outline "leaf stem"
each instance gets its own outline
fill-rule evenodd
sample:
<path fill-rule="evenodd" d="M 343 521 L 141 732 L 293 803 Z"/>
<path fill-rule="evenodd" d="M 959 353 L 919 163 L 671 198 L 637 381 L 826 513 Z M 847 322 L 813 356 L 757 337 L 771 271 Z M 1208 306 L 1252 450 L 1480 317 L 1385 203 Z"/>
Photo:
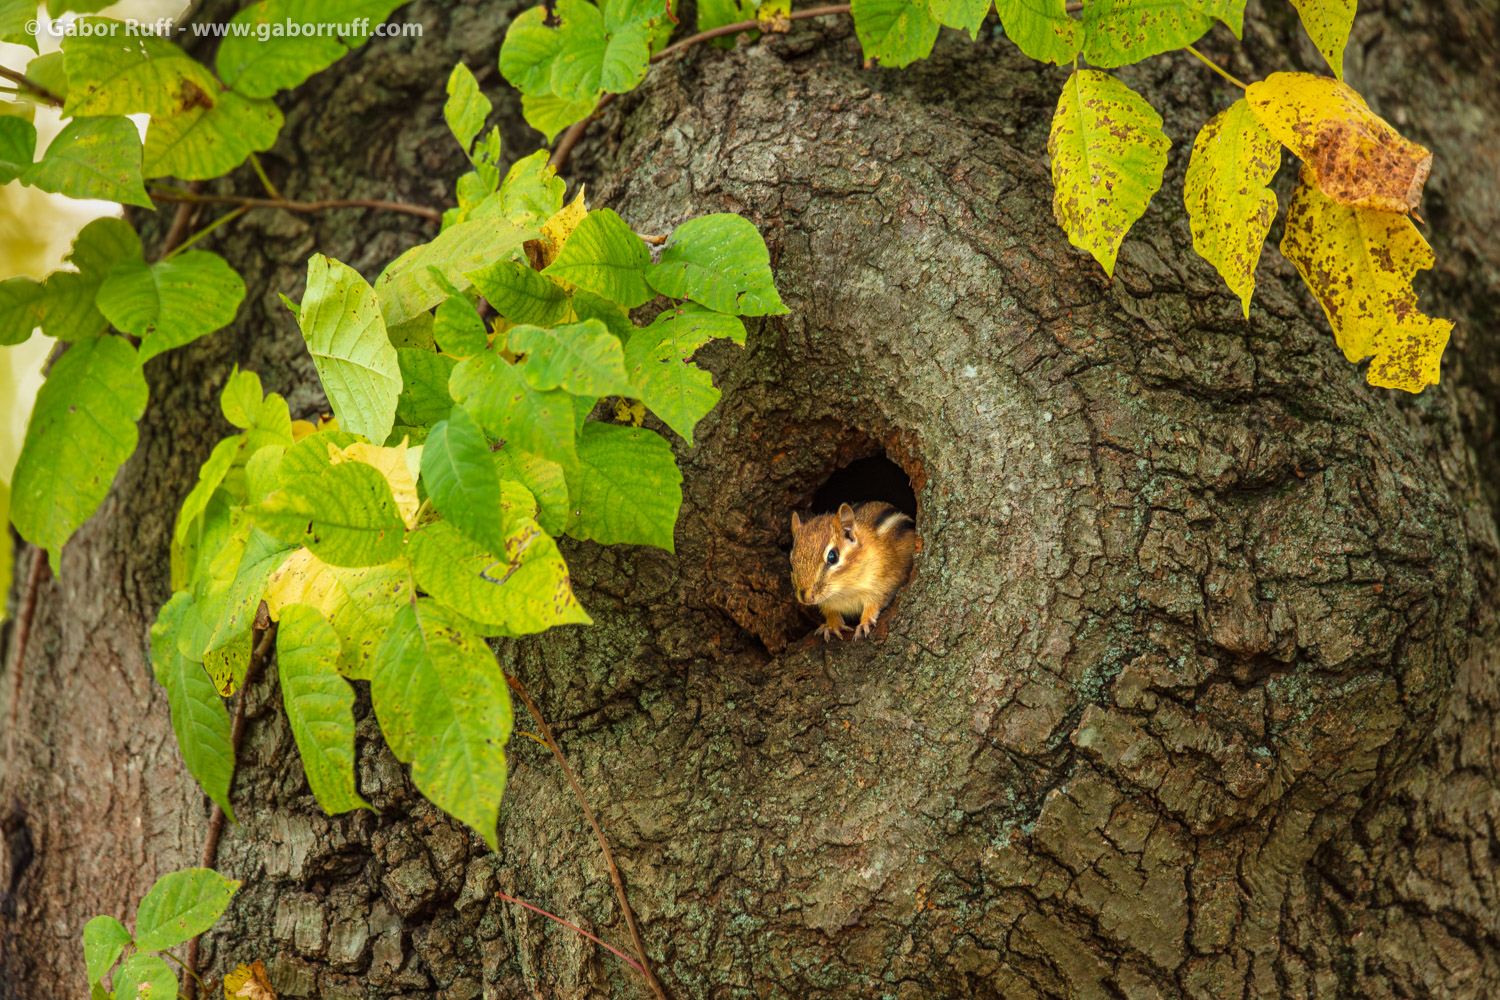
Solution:
<path fill-rule="evenodd" d="M 199 204 L 232 204 L 247 208 L 279 208 L 287 211 L 308 213 L 340 208 L 362 208 L 405 213 L 440 223 L 442 215 L 440 211 L 423 206 L 400 202 L 374 199 L 331 199 L 309 202 L 294 201 L 281 198 L 255 198 L 227 195 L 199 195 L 159 189 L 154 189 L 148 193 L 156 200 L 168 202 L 183 202 Z"/>
<path fill-rule="evenodd" d="M 250 152 L 248 159 L 270 197 L 282 201 L 282 196 L 270 180 L 255 153 Z"/>
<path fill-rule="evenodd" d="M 601 849 L 636 951 L 639 958 L 639 967 L 658 1000 L 668 1000 L 667 994 L 652 970 L 625 891 L 624 883 L 602 830 L 584 795 L 579 782 L 556 741 L 555 737 L 523 683 L 517 678 L 505 672 L 505 679 L 527 707 L 543 737 L 565 774 L 593 831 Z"/>
<path fill-rule="evenodd" d="M 647 975 L 641 964 L 623 952 L 599 938 L 563 918 L 530 903 L 497 890 L 496 895 L 500 898 L 519 905 L 549 918 L 569 928 L 605 948 L 633 967 L 643 975 Z"/>
<path fill-rule="evenodd" d="M 62 97 L 56 93 L 16 71 L 0 66 L 0 76 L 15 83 L 43 99 L 43 102 L 59 108 L 65 103 Z"/>
<path fill-rule="evenodd" d="M 165 951 L 158 953 L 174 962 L 185 971 L 186 971 L 206 997 L 209 991 L 197 972 L 187 966 L 183 961 L 179 959 L 169 951 Z"/>
<path fill-rule="evenodd" d="M 204 227 L 187 239 L 163 255 L 161 260 L 168 260 L 190 247 L 196 242 L 221 226 L 241 216 L 251 210 L 246 206 L 240 206 Z"/>
<path fill-rule="evenodd" d="M 1184 47 L 1186 51 L 1190 53 L 1225 79 L 1236 86 L 1243 90 L 1247 89 L 1247 85 L 1210 60 L 1191 44 Z"/>

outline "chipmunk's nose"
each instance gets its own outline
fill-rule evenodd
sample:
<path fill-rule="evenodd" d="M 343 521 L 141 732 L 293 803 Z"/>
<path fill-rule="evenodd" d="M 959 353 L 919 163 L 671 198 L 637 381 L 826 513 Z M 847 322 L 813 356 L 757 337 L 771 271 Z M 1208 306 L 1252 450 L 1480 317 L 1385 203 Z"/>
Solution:
<path fill-rule="evenodd" d="M 802 588 L 797 591 L 797 598 L 801 604 L 810 604 L 815 603 L 810 600 L 809 601 L 810 589 L 806 588 Z"/>

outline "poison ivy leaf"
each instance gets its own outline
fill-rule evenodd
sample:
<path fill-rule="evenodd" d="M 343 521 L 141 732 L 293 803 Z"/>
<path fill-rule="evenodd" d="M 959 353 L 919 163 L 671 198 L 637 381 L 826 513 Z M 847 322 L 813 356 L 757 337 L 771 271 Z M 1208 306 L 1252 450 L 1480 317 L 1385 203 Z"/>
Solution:
<path fill-rule="evenodd" d="M 628 308 L 639 306 L 654 297 L 643 276 L 650 263 L 650 255 L 645 244 L 614 211 L 606 208 L 592 211 L 579 223 L 553 261 L 542 273 L 571 283 Z"/>
<path fill-rule="evenodd" d="M 220 394 L 221 411 L 230 423 L 244 431 L 254 426 L 255 418 L 264 397 L 262 386 L 259 376 L 254 371 L 241 371 L 236 365 Z"/>
<path fill-rule="evenodd" d="M 23 184 L 76 199 L 97 199 L 153 208 L 142 183 L 141 143 L 135 125 L 124 116 L 73 118 L 49 144 L 42 159 L 31 165 L 20 177 Z"/>
<path fill-rule="evenodd" d="M 43 332 L 60 340 L 78 340 L 98 336 L 107 329 L 107 322 L 95 304 L 98 289 L 114 266 L 124 260 L 140 259 L 142 254 L 139 238 L 129 224 L 118 218 L 105 217 L 91 221 L 78 234 L 66 259 L 76 267 L 76 271 L 57 270 L 49 274 L 45 283 L 45 299 L 40 310 Z"/>
<path fill-rule="evenodd" d="M 467 155 L 472 148 L 475 137 L 482 131 L 484 123 L 492 109 L 492 104 L 483 94 L 473 73 L 462 63 L 458 63 L 450 74 L 446 90 L 448 96 L 444 108 L 444 115 L 451 131 Z"/>
<path fill-rule="evenodd" d="M 881 67 L 900 68 L 929 55 L 936 40 L 939 24 L 932 14 L 927 0 L 853 0 L 851 11 L 867 67 L 878 61 Z"/>
<path fill-rule="evenodd" d="M 204 650 L 203 665 L 219 694 L 226 697 L 238 690 L 249 662 L 252 629 L 259 604 L 264 594 L 268 577 L 289 555 L 290 547 L 250 524 L 238 529 L 245 539 L 242 553 L 229 586 L 217 594 L 214 604 L 218 612 L 211 635 Z"/>
<path fill-rule="evenodd" d="M 266 0 L 241 10 L 233 19 L 217 53 L 216 66 L 223 83 L 248 97 L 269 98 L 278 90 L 294 88 L 356 47 L 360 47 L 404 0 L 320 0 L 314 4 L 301 0 Z M 327 25 L 338 25 L 341 33 L 334 35 L 327 32 Z M 296 35 L 288 29 L 291 24 L 298 25 Z M 236 31 L 243 24 L 244 35 Z"/>
<path fill-rule="evenodd" d="M 13 116 L 0 117 L 0 184 L 14 181 L 31 166 L 34 161 L 37 134 L 34 125 L 25 119 Z"/>
<path fill-rule="evenodd" d="M 329 816 L 370 805 L 357 792 L 354 779 L 355 725 L 352 710 L 355 692 L 335 668 L 340 652 L 340 640 L 330 623 L 314 608 L 296 603 L 282 609 L 277 639 L 279 680 L 288 721 L 299 750 L 308 782 L 321 807 Z"/>
<path fill-rule="evenodd" d="M 550 154 L 545 150 L 539 150 L 513 163 L 499 187 L 501 217 L 525 229 L 533 229 L 541 225 L 562 208 L 566 185 L 550 164 Z"/>
<path fill-rule="evenodd" d="M 1079 52 L 1083 44 L 1081 23 L 1067 14 L 1065 0 L 995 0 L 996 9 L 1006 35 L 1029 57 L 1040 61 L 1062 65 L 1071 61 Z"/>
<path fill-rule="evenodd" d="M 1356 0 L 1289 0 L 1297 10 L 1304 27 L 1317 48 L 1325 57 L 1338 80 L 1343 81 L 1343 56 L 1356 11 Z"/>
<path fill-rule="evenodd" d="M 34 52 L 38 51 L 36 25 L 38 6 L 33 0 L 0 0 L 0 42 L 24 45 L 28 47 Z"/>
<path fill-rule="evenodd" d="M 178 982 L 176 974 L 160 956 L 138 952 L 127 958 L 113 978 L 115 998 L 137 1000 L 172 1000 L 177 996 Z"/>
<path fill-rule="evenodd" d="M 1232 291 L 1241 299 L 1245 316 L 1248 320 L 1255 270 L 1277 209 L 1277 199 L 1267 186 L 1279 167 L 1280 151 L 1276 140 L 1261 125 L 1245 100 L 1240 99 L 1205 125 L 1195 142 L 1185 181 L 1185 200 L 1196 250 L 1218 270 Z"/>
<path fill-rule="evenodd" d="M 61 43 L 67 75 L 73 83 L 62 112 L 64 118 L 142 113 L 166 117 L 212 101 L 221 88 L 211 73 L 176 44 L 154 35 L 128 32 L 125 22 L 95 17 L 86 23 L 97 30 L 69 34 Z"/>
<path fill-rule="evenodd" d="M 209 179 L 227 173 L 245 160 L 253 152 L 270 149 L 283 125 L 283 116 L 275 104 L 267 99 L 250 99 L 235 91 L 226 91 L 170 116 L 153 116 L 146 137 L 142 167 L 146 177 L 171 176 L 187 180 Z"/>
<path fill-rule="evenodd" d="M 534 326 L 520 326 L 509 330 L 507 346 L 513 353 L 526 355 L 524 363 L 520 366 L 522 376 L 536 389 L 547 390 L 559 387 L 575 395 L 596 397 L 608 394 L 625 394 L 631 389 L 624 368 L 624 357 L 620 342 L 599 320 L 588 321 L 544 329 Z"/>
<path fill-rule="evenodd" d="M 929 6 L 932 17 L 942 25 L 959 29 L 968 32 L 972 39 L 977 39 L 978 30 L 992 6 L 992 0 L 929 0 Z"/>
<path fill-rule="evenodd" d="M 100 311 L 117 329 L 141 338 L 140 353 L 142 363 L 161 352 L 182 345 L 230 324 L 246 291 L 238 274 L 219 255 L 205 251 L 191 251 L 148 265 L 138 259 L 128 259 L 115 265 L 99 289 L 96 302 Z"/>
<path fill-rule="evenodd" d="M 394 446 L 382 447 L 363 442 L 355 442 L 336 449 L 330 448 L 330 463 L 335 465 L 348 461 L 363 462 L 379 471 L 389 487 L 403 521 L 408 528 L 416 527 L 416 517 L 420 504 L 416 487 L 412 461 L 404 442 Z"/>
<path fill-rule="evenodd" d="M 331 468 L 330 445 L 334 451 L 360 440 L 354 435 L 342 430 L 325 429 L 301 439 L 284 455 L 281 472 L 284 483 L 305 475 L 319 476 Z"/>
<path fill-rule="evenodd" d="M 38 394 L 12 483 L 12 521 L 23 538 L 47 550 L 53 574 L 58 576 L 61 550 L 76 529 L 93 514 L 109 490 L 117 469 L 134 450 L 138 439 L 136 422 L 144 412 L 148 391 L 135 350 L 121 338 L 110 336 L 77 342 L 59 358 Z"/>
<path fill-rule="evenodd" d="M 179 649 L 179 634 L 194 602 L 188 593 L 179 590 L 160 611 L 151 631 L 151 657 L 154 677 L 167 692 L 173 729 L 184 762 L 190 774 L 230 820 L 235 821 L 229 795 L 235 765 L 230 718 L 221 698 L 201 664 L 184 656 Z"/>
<path fill-rule="evenodd" d="M 1162 119 L 1136 92 L 1107 74 L 1093 70 L 1076 70 L 1065 84 L 1052 124 L 1048 147 L 1055 189 L 1054 215 L 1074 246 L 1089 251 L 1111 277 L 1118 249 L 1131 225 L 1143 214 L 1150 199 L 1160 186 L 1169 142 L 1161 129 Z"/>
<path fill-rule="evenodd" d="M 107 915 L 100 915 L 89 920 L 85 926 L 83 934 L 86 967 L 88 980 L 91 985 L 100 981 L 112 968 L 132 939 L 130 934 L 117 918 Z"/>
<path fill-rule="evenodd" d="M 545 267 L 553 262 L 577 227 L 589 215 L 585 203 L 585 193 L 582 187 L 572 202 L 554 212 L 543 224 L 541 228 L 542 240 L 537 247 L 540 251 L 541 266 Z"/>
<path fill-rule="evenodd" d="M 521 263 L 503 260 L 469 274 L 474 285 L 497 312 L 511 323 L 550 327 L 569 318 L 569 295 L 558 283 Z"/>
<path fill-rule="evenodd" d="M 530 492 L 538 506 L 536 517 L 543 530 L 554 535 L 563 531 L 569 515 L 567 486 L 562 466 L 554 462 L 539 457 L 512 445 L 507 445 L 491 453 L 500 480 L 518 482 Z"/>
<path fill-rule="evenodd" d="M 1237 39 L 1241 35 L 1245 0 L 1094 0 L 1084 6 L 1082 15 L 1084 59 L 1101 68 L 1114 68 L 1192 44 L 1211 28 L 1216 18 L 1232 29 Z"/>
<path fill-rule="evenodd" d="M 691 446 L 695 424 L 713 408 L 722 394 L 713 386 L 710 374 L 692 363 L 691 358 L 698 348 L 712 339 L 725 336 L 742 345 L 746 336 L 743 323 L 734 317 L 702 309 L 678 307 L 666 310 L 649 326 L 634 333 L 625 349 L 625 368 L 633 389 L 623 394 L 638 398 Z"/>
<path fill-rule="evenodd" d="M 484 323 L 473 304 L 461 295 L 455 294 L 446 299 L 438 306 L 433 331 L 435 342 L 444 353 L 457 357 L 471 356 L 488 349 L 488 334 Z"/>
<path fill-rule="evenodd" d="M 420 311 L 409 319 L 397 324 L 387 326 L 387 337 L 396 349 L 410 348 L 420 349 L 431 352 L 437 349 L 432 333 L 434 322 L 434 315 L 428 311 Z"/>
<path fill-rule="evenodd" d="M 541 95 L 523 94 L 522 101 L 523 116 L 528 124 L 542 133 L 549 145 L 562 130 L 589 117 L 599 103 L 599 94 L 575 100 L 564 99 L 548 93 Z"/>
<path fill-rule="evenodd" d="M 434 507 L 444 518 L 492 552 L 502 552 L 510 528 L 502 514 L 500 482 L 485 434 L 463 408 L 455 406 L 449 419 L 433 426 L 422 455 L 422 478 Z"/>
<path fill-rule="evenodd" d="M 40 325 L 47 298 L 44 284 L 27 277 L 19 276 L 0 281 L 0 347 L 20 344 L 29 339 L 36 327 Z"/>
<path fill-rule="evenodd" d="M 480 832 L 493 851 L 498 849 L 495 828 L 506 781 L 504 746 L 514 725 L 509 695 L 503 675 L 484 641 L 472 633 L 460 617 L 430 599 L 421 599 L 399 611 L 378 651 L 371 690 L 375 711 L 388 745 L 399 760 L 410 763 L 413 782 L 433 803 Z"/>
<path fill-rule="evenodd" d="M 262 530 L 290 545 L 304 545 L 322 560 L 336 566 L 374 566 L 393 560 L 401 550 L 405 527 L 385 477 L 373 467 L 361 462 L 343 462 L 316 476 L 301 476 L 292 480 L 265 501 L 248 508 Z"/>
<path fill-rule="evenodd" d="M 68 80 L 65 68 L 65 58 L 61 50 L 37 56 L 30 60 L 24 72 L 28 78 L 44 87 L 65 101 L 68 96 Z M 28 8 L 28 17 L 34 15 L 34 11 L 29 10 L 29 0 L 6 0 L 7 4 L 14 5 L 20 4 Z"/>
<path fill-rule="evenodd" d="M 268 445 L 255 451 L 244 464 L 245 502 L 251 504 L 260 502 L 281 487 L 280 466 L 287 447 L 279 445 Z"/>
<path fill-rule="evenodd" d="M 1305 165 L 1290 206 L 1281 251 L 1295 265 L 1322 306 L 1348 362 L 1355 363 L 1372 356 L 1366 377 L 1369 384 L 1417 393 L 1439 381 L 1440 358 L 1454 324 L 1421 314 L 1411 282 L 1417 271 L 1431 268 L 1435 260 L 1431 249 L 1407 217 L 1400 214 L 1344 205 L 1324 196 L 1314 181 L 1311 166 Z"/>
<path fill-rule="evenodd" d="M 511 253 L 538 234 L 498 220 L 484 219 L 454 224 L 429 243 L 408 250 L 389 265 L 374 284 L 386 325 L 394 325 L 407 321 L 418 313 L 432 308 L 451 293 L 435 281 L 428 269 L 435 268 L 459 293 L 471 286 L 467 274 Z"/>
<path fill-rule="evenodd" d="M 554 542 L 531 518 L 521 518 L 497 555 L 445 522 L 434 522 L 412 536 L 411 559 L 418 586 L 439 601 L 463 615 L 483 631 L 512 636 L 540 632 L 555 625 L 592 622 L 572 593 L 567 567 Z"/>
<path fill-rule="evenodd" d="M 142 951 L 161 951 L 186 941 L 209 929 L 223 912 L 242 882 L 223 877 L 211 868 L 191 868 L 163 875 L 137 906 L 135 944 Z M 176 988 L 175 975 L 172 981 L 173 996 Z"/>
<path fill-rule="evenodd" d="M 369 680 L 373 673 L 374 654 L 382 636 L 387 634 L 396 612 L 412 600 L 409 569 L 402 560 L 374 567 L 342 568 L 327 565 L 306 549 L 299 549 L 269 577 L 266 599 L 272 620 L 279 620 L 283 608 L 295 604 L 312 605 L 330 621 L 340 643 L 337 667 L 340 673 L 352 679 Z"/>
<path fill-rule="evenodd" d="M 350 267 L 317 253 L 309 260 L 307 284 L 298 320 L 319 376 L 341 427 L 375 442 L 384 442 L 390 433 L 402 384 L 397 356 L 387 337 L 375 291 Z"/>
<path fill-rule="evenodd" d="M 1432 161 L 1432 154 L 1422 146 L 1412 143 L 1370 110 L 1356 91 L 1332 79 L 1301 73 L 1276 73 L 1247 87 L 1246 98 L 1261 123 L 1311 169 L 1311 175 L 1325 196 L 1343 204 L 1394 212 L 1409 212 L 1419 203 Z"/>
<path fill-rule="evenodd" d="M 555 27 L 548 25 L 549 11 L 546 6 L 539 5 L 525 11 L 514 19 L 507 31 L 500 54 L 499 65 L 502 76 L 525 95 L 532 96 L 551 95 L 551 82 L 552 68 L 563 43 L 562 35 Z"/>
<path fill-rule="evenodd" d="M 229 470 L 240 454 L 245 440 L 244 435 L 235 435 L 220 441 L 200 468 L 197 482 L 184 501 L 180 509 L 174 532 L 174 540 L 179 546 L 185 542 L 189 531 L 197 518 L 204 510 L 213 494 L 223 482 Z"/>
<path fill-rule="evenodd" d="M 654 290 L 675 298 L 689 298 L 719 312 L 746 315 L 769 315 L 789 312 L 780 300 L 771 274 L 769 251 L 752 222 L 736 214 L 720 213 L 689 220 L 675 229 L 662 252 L 660 262 L 646 267 L 646 279 Z"/>
<path fill-rule="evenodd" d="M 578 447 L 578 476 L 569 473 L 568 482 L 572 515 L 567 530 L 573 537 L 608 544 L 624 543 L 648 544 L 674 552 L 673 532 L 681 500 L 681 476 L 666 440 L 651 431 L 597 422 L 586 423 Z"/>
<path fill-rule="evenodd" d="M 699 33 L 735 23 L 756 19 L 757 7 L 755 0 L 700 0 L 697 6 L 697 26 Z M 725 49 L 733 46 L 734 38 L 715 39 L 713 43 Z"/>
<path fill-rule="evenodd" d="M 492 438 L 499 438 L 546 458 L 568 465 L 575 460 L 575 451 L 572 397 L 564 390 L 537 391 L 523 378 L 518 369 L 489 351 L 461 362 L 454 370 L 450 382 L 450 393 Z"/>
<path fill-rule="evenodd" d="M 403 348 L 396 350 L 403 384 L 397 401 L 396 426 L 427 428 L 446 417 L 454 403 L 449 393 L 449 379 L 458 360 L 430 351 Z"/>

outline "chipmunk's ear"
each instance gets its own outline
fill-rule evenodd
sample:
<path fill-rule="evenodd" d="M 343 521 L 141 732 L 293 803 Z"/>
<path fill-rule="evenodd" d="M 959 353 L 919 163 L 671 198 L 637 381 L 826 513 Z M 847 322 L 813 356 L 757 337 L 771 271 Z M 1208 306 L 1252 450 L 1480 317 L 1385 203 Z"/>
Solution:
<path fill-rule="evenodd" d="M 791 522 L 792 532 L 794 539 L 803 526 L 800 518 L 796 512 L 791 513 Z"/>
<path fill-rule="evenodd" d="M 838 517 L 841 528 L 847 540 L 854 541 L 853 531 L 855 524 L 855 515 L 852 507 L 847 503 L 842 503 L 838 510 Z"/>

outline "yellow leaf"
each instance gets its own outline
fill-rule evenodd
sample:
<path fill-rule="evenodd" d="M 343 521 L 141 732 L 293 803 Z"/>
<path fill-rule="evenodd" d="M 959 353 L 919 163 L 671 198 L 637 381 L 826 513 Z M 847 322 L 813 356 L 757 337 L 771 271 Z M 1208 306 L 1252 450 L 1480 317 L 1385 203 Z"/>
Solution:
<path fill-rule="evenodd" d="M 269 576 L 265 599 L 272 619 L 279 621 L 282 608 L 292 604 L 308 604 L 330 618 L 348 598 L 339 584 L 337 570 L 317 558 L 309 549 L 300 548 Z"/>
<path fill-rule="evenodd" d="M 241 964 L 234 971 L 227 974 L 224 980 L 224 993 L 229 1000 L 277 1000 L 277 995 L 270 983 L 263 963 L 258 960 L 250 965 Z"/>
<path fill-rule="evenodd" d="M 645 407 L 640 401 L 632 401 L 622 398 L 616 402 L 615 413 L 615 422 L 639 428 L 643 422 L 646 411 Z"/>
<path fill-rule="evenodd" d="M 420 505 L 414 478 L 407 460 L 407 439 L 403 437 L 402 444 L 391 447 L 381 447 L 362 442 L 356 442 L 341 449 L 332 444 L 328 445 L 331 464 L 337 465 L 345 461 L 358 461 L 376 468 L 387 480 L 405 525 L 409 530 L 415 528 L 417 512 Z"/>
<path fill-rule="evenodd" d="M 1169 141 L 1161 129 L 1162 119 L 1139 95 L 1111 75 L 1095 70 L 1076 70 L 1065 84 L 1053 119 L 1048 145 L 1054 185 L 1054 215 L 1074 246 L 1089 251 L 1111 277 L 1119 247 L 1130 227 L 1143 214 L 1151 197 L 1160 188 Z"/>
<path fill-rule="evenodd" d="M 316 609 L 329 620 L 340 639 L 339 671 L 352 679 L 371 679 L 375 648 L 398 608 L 410 599 L 408 566 L 400 561 L 372 567 L 348 568 L 332 567 L 318 559 L 307 548 L 301 548 L 270 575 L 265 599 L 272 619 L 279 621 L 283 607 L 295 604 L 306 604 Z"/>
<path fill-rule="evenodd" d="M 1247 87 L 1246 97 L 1262 124 L 1310 168 L 1322 193 L 1343 204 L 1394 212 L 1408 212 L 1418 205 L 1433 157 L 1423 146 L 1412 143 L 1369 109 L 1358 93 L 1337 80 L 1305 73 L 1276 73 Z"/>
<path fill-rule="evenodd" d="M 579 193 L 572 203 L 562 208 L 544 223 L 541 230 L 545 240 L 542 247 L 542 267 L 548 266 L 553 262 L 576 227 L 588 215 L 584 203 L 584 193 L 581 188 Z"/>
<path fill-rule="evenodd" d="M 298 442 L 310 435 L 317 432 L 318 428 L 308 421 L 302 420 L 296 420 L 291 423 L 292 430 L 293 442 Z"/>
<path fill-rule="evenodd" d="M 790 0 L 764 0 L 756 6 L 755 16 L 761 31 L 769 33 L 786 33 L 790 31 L 791 23 L 789 16 L 790 10 Z"/>
<path fill-rule="evenodd" d="M 1343 55 L 1355 14 L 1357 0 L 1289 0 L 1298 11 L 1305 30 L 1328 62 L 1336 78 L 1343 81 Z"/>
<path fill-rule="evenodd" d="M 1281 252 L 1294 263 L 1324 309 L 1338 343 L 1351 363 L 1374 357 L 1366 374 L 1369 384 L 1415 392 L 1439 381 L 1439 363 L 1453 324 L 1420 313 L 1411 281 L 1417 271 L 1431 268 L 1435 255 L 1409 219 L 1402 215 L 1339 204 L 1321 193 L 1306 165 L 1289 209 Z"/>
<path fill-rule="evenodd" d="M 1276 196 L 1266 187 L 1279 166 L 1280 149 L 1275 139 L 1261 125 L 1243 98 L 1206 124 L 1195 141 L 1185 180 L 1185 203 L 1190 219 L 1195 250 L 1215 267 L 1242 302 L 1244 314 L 1248 319 L 1256 266 L 1277 209 Z"/>

